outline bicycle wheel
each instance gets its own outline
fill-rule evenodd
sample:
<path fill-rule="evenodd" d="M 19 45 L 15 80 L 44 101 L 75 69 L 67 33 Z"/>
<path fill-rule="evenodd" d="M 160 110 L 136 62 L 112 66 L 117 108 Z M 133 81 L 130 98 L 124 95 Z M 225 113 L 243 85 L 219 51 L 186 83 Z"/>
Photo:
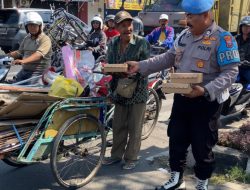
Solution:
<path fill-rule="evenodd" d="M 19 168 L 23 167 L 28 165 L 28 164 L 20 162 L 17 161 L 17 158 L 19 154 L 19 151 L 14 151 L 16 152 L 13 152 L 8 155 L 3 159 L 2 160 L 3 162 L 11 166 Z"/>
<path fill-rule="evenodd" d="M 90 115 L 85 114 L 81 114 L 72 117 L 65 122 L 60 129 L 54 141 L 51 154 L 51 165 L 52 171 L 58 183 L 64 187 L 69 188 L 78 188 L 83 186 L 90 182 L 96 174 L 101 166 L 102 161 L 105 154 L 106 143 L 105 138 L 105 133 L 102 124 L 94 117 Z M 97 127 L 96 131 L 89 133 L 85 133 L 85 136 L 81 132 L 85 126 L 86 122 Z M 72 130 L 77 131 L 72 134 Z M 71 135 L 68 134 L 71 132 Z"/>
<path fill-rule="evenodd" d="M 158 119 L 159 113 L 159 98 L 157 92 L 153 89 L 150 88 L 149 91 L 149 96 L 147 101 L 145 114 L 144 119 L 143 127 L 142 130 L 142 134 L 141 139 L 144 140 L 148 138 L 154 129 L 156 125 Z"/>

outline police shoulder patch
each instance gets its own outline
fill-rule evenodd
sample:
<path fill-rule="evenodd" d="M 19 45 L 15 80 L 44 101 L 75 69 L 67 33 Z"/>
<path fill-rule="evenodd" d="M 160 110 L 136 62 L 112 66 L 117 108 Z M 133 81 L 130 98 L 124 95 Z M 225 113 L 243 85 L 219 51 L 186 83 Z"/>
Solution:
<path fill-rule="evenodd" d="M 220 45 L 219 45 L 217 54 L 218 64 L 221 66 L 229 64 L 234 63 L 240 62 L 240 60 L 237 43 L 235 39 L 229 32 L 223 31 L 225 32 L 220 33 L 219 37 L 220 39 Z"/>

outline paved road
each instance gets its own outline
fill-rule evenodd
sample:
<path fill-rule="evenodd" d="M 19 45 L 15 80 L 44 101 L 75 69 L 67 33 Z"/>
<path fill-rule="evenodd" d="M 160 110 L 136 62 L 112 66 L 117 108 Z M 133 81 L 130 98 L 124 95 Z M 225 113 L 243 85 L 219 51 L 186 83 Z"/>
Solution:
<path fill-rule="evenodd" d="M 168 176 L 158 170 L 159 164 L 155 163 L 151 163 L 146 160 L 148 158 L 154 156 L 167 150 L 168 144 L 168 139 L 166 133 L 167 123 L 169 115 L 168 116 L 171 99 L 164 101 L 162 110 L 159 121 L 156 128 L 148 139 L 142 142 L 142 145 L 140 153 L 140 163 L 133 171 L 125 171 L 121 169 L 121 164 L 117 164 L 112 166 L 103 166 L 93 181 L 80 190 L 148 190 L 153 190 L 155 186 L 161 184 L 168 179 Z M 51 172 L 49 161 L 45 161 L 45 162 L 28 166 L 20 169 L 16 169 L 7 165 L 0 161 L 0 190 L 57 190 L 62 189 L 56 182 Z M 244 187 L 233 184 L 226 184 L 228 185 L 216 186 L 210 186 L 210 190 L 242 190 L 240 189 L 250 190 L 249 186 Z M 185 176 L 186 182 L 187 190 L 194 190 L 195 179 L 192 175 L 188 174 Z M 106 153 L 107 157 L 110 153 L 110 148 L 108 148 Z"/>
<path fill-rule="evenodd" d="M 159 166 L 155 164 L 151 164 L 145 159 L 149 157 L 165 151 L 168 145 L 168 139 L 166 133 L 167 125 L 172 103 L 172 95 L 167 95 L 167 100 L 163 102 L 162 110 L 159 117 L 159 121 L 156 128 L 152 134 L 147 140 L 143 141 L 140 154 L 140 163 L 136 169 L 132 171 L 125 171 L 121 169 L 121 165 L 117 164 L 113 166 L 108 166 L 102 167 L 98 174 L 91 183 L 80 189 L 97 190 L 145 190 L 154 189 L 155 186 L 160 184 L 168 178 L 168 177 L 157 170 Z M 47 161 L 37 164 L 32 165 L 19 169 L 17 169 L 7 165 L 0 161 L 0 190 L 54 190 L 61 189 L 54 179 L 51 172 L 49 161 Z M 187 190 L 194 189 L 194 179 L 187 177 Z M 232 188 L 216 188 L 214 190 L 229 190 Z M 111 149 L 107 149 L 106 155 L 109 155 Z"/>
<path fill-rule="evenodd" d="M 127 172 L 122 170 L 119 164 L 113 166 L 107 167 L 102 167 L 100 171 L 94 181 L 82 189 L 105 190 L 105 189 L 109 190 L 138 189 L 136 190 L 145 189 L 148 185 L 148 189 L 152 189 L 154 185 L 160 183 L 161 179 L 158 175 L 155 166 L 149 165 L 146 158 L 154 155 L 164 151 L 168 144 L 166 132 L 166 126 L 169 111 L 164 110 L 170 105 L 168 105 L 170 100 L 163 102 L 162 111 L 160 115 L 160 120 L 156 128 L 151 136 L 146 140 L 142 142 L 142 149 L 140 153 L 140 163 L 136 169 L 136 170 Z M 48 189 L 61 189 L 57 184 L 54 179 L 51 172 L 50 166 L 48 161 L 41 163 L 28 166 L 20 169 L 16 169 L 3 163 L 4 162 L 0 161 L 0 190 L 25 190 Z M 110 147 L 107 151 L 107 155 L 110 153 Z"/>

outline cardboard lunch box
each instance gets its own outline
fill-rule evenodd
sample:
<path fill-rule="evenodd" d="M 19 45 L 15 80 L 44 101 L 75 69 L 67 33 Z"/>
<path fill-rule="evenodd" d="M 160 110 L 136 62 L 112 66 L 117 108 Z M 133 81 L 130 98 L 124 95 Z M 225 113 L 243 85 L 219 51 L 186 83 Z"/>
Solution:
<path fill-rule="evenodd" d="M 162 84 L 162 89 L 164 93 L 170 93 L 185 94 L 189 94 L 192 90 L 192 84 L 198 84 L 203 82 L 203 74 L 201 73 L 170 73 L 170 79 Z"/>
<path fill-rule="evenodd" d="M 165 93 L 172 93 L 185 94 L 189 94 L 192 90 L 191 84 L 174 83 L 163 83 L 162 86 L 162 91 Z"/>
<path fill-rule="evenodd" d="M 105 64 L 103 70 L 103 71 L 108 73 L 109 72 L 114 72 L 112 73 L 119 72 L 127 72 L 128 70 L 128 65 L 126 64 Z"/>
<path fill-rule="evenodd" d="M 175 83 L 192 84 L 198 84 L 203 82 L 203 73 L 170 73 L 170 81 L 171 83 Z"/>

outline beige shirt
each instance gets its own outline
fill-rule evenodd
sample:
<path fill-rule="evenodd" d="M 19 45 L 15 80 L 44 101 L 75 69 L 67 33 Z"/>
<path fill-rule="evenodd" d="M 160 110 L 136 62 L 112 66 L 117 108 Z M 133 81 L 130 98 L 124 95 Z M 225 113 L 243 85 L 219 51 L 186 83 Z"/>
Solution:
<path fill-rule="evenodd" d="M 224 90 L 231 86 L 231 85 L 236 79 L 238 72 L 239 55 L 236 42 L 232 37 L 230 33 L 225 31 L 214 23 L 200 36 L 194 36 L 190 33 L 189 29 L 185 29 L 174 42 L 174 47 L 165 53 L 147 60 L 140 62 L 140 72 L 145 75 L 174 66 L 177 68 L 177 72 L 196 72 L 203 73 L 204 79 L 203 83 L 201 85 L 205 87 L 208 90 L 211 100 L 215 100 L 217 98 L 222 94 Z"/>
<path fill-rule="evenodd" d="M 19 48 L 18 53 L 24 58 L 28 57 L 34 53 L 37 52 L 41 54 L 42 55 L 42 59 L 39 61 L 26 64 L 23 65 L 23 69 L 26 70 L 41 73 L 50 65 L 52 52 L 51 46 L 52 47 L 51 41 L 50 38 L 45 34 L 43 33 L 39 35 L 40 36 L 36 39 L 32 39 L 30 34 L 27 35 L 22 42 Z"/>

